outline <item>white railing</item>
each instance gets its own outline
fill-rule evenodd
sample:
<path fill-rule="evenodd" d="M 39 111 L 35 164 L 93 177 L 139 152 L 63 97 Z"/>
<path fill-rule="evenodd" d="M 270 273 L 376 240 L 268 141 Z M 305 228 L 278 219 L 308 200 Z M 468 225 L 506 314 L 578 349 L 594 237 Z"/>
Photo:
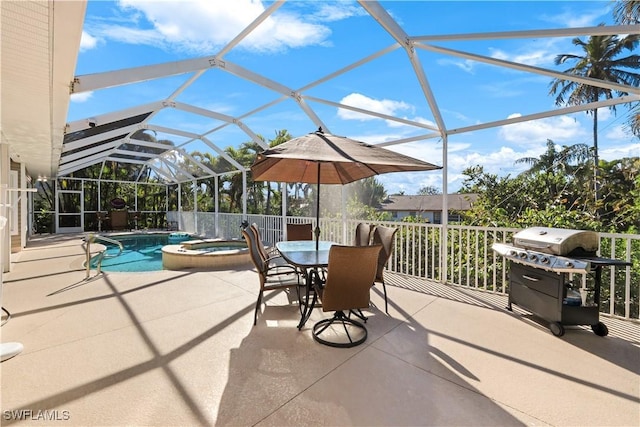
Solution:
<path fill-rule="evenodd" d="M 515 228 L 480 227 L 448 225 L 447 248 L 441 248 L 443 225 L 419 223 L 366 221 L 373 224 L 398 228 L 394 251 L 386 267 L 391 271 L 406 275 L 433 280 L 499 294 L 506 294 L 508 282 L 508 263 L 491 249 L 493 243 L 511 242 L 513 233 L 519 230 Z M 640 275 L 637 271 L 640 260 L 640 235 L 605 233 L 600 233 L 600 256 L 636 263 L 636 272 L 630 267 L 607 267 L 603 269 L 600 309 L 602 313 L 625 319 L 640 320 L 639 299 Z M 170 216 L 179 222 L 180 230 L 210 237 L 239 238 L 241 224 L 245 219 L 250 223 L 255 223 L 260 227 L 265 243 L 271 245 L 284 238 L 284 222 L 298 223 L 315 222 L 315 217 L 288 217 L 284 221 L 282 216 L 227 214 L 181 212 L 171 212 Z M 356 226 L 362 220 L 321 218 L 320 223 L 321 233 L 320 238 L 343 244 L 352 244 Z M 583 286 L 593 279 L 590 275 L 582 275 Z"/>

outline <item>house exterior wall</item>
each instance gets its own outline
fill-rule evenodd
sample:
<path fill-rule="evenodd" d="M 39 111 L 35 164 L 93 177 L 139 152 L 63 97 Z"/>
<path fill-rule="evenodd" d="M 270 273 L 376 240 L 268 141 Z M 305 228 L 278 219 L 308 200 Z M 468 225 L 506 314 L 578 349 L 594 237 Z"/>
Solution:
<path fill-rule="evenodd" d="M 0 191 L 0 216 L 4 217 L 0 223 L 0 272 L 5 272 L 9 271 L 10 265 L 10 249 L 11 245 L 10 226 L 8 221 L 4 221 L 8 215 L 8 210 L 4 205 L 8 203 L 6 191 Z M 3 133 L 0 133 L 0 188 L 8 188 L 9 184 L 10 166 L 9 145 L 6 141 Z M 0 275 L 0 284 L 2 281 Z"/>
<path fill-rule="evenodd" d="M 388 211 L 391 215 L 393 220 L 401 221 L 403 219 L 407 217 L 418 217 L 422 218 L 426 220 L 430 223 L 434 223 L 434 212 L 430 212 L 422 211 L 424 212 L 408 211 Z"/>
<path fill-rule="evenodd" d="M 393 220 L 400 221 L 409 216 L 423 219 L 433 224 L 442 224 L 442 195 L 391 195 L 382 203 L 378 211 L 390 214 Z M 449 207 L 448 222 L 460 222 L 461 218 L 460 211 L 464 211 L 470 209 L 473 203 L 477 198 L 477 194 L 449 194 L 448 199 Z"/>
<path fill-rule="evenodd" d="M 421 212 L 409 211 L 386 211 L 391 214 L 391 219 L 395 221 L 400 221 L 407 217 L 419 217 L 424 219 L 433 224 L 442 224 L 441 218 L 442 218 L 441 212 L 425 211 Z M 448 222 L 460 222 L 462 218 L 460 214 L 449 212 Z"/>

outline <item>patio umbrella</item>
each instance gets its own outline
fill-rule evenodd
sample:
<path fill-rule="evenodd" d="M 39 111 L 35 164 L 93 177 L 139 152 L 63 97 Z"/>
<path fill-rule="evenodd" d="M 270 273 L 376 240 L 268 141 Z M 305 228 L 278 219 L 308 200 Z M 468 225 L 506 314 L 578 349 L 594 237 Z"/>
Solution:
<path fill-rule="evenodd" d="M 315 230 L 316 246 L 319 239 L 320 184 L 346 184 L 365 178 L 380 174 L 394 172 L 422 171 L 442 169 L 438 166 L 376 146 L 344 137 L 324 133 L 321 127 L 318 131 L 293 139 L 259 153 L 251 169 L 254 181 L 264 181 L 317 184 L 316 217 L 316 226 Z"/>

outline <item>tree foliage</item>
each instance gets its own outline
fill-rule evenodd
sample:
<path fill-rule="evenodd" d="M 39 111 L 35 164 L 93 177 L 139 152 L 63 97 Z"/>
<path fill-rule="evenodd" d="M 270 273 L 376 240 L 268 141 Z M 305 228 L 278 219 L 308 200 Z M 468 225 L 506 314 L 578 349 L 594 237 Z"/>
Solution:
<path fill-rule="evenodd" d="M 520 159 L 518 163 L 528 163 L 530 168 L 516 177 L 501 177 L 485 172 L 481 166 L 467 168 L 463 173 L 466 177 L 461 191 L 476 193 L 480 196 L 471 209 L 465 215 L 465 223 L 475 225 L 513 227 L 545 226 L 625 233 L 637 233 L 640 228 L 640 157 L 622 159 L 609 162 L 601 162 L 601 198 L 596 202 L 592 196 L 593 189 L 589 184 L 587 161 L 583 155 L 573 155 L 584 151 L 584 146 L 576 145 L 559 149 L 549 140 L 546 152 L 536 159 Z"/>
<path fill-rule="evenodd" d="M 613 12 L 616 22 L 622 24 L 626 24 L 631 25 L 640 23 L 640 0 L 616 0 L 614 6 Z"/>

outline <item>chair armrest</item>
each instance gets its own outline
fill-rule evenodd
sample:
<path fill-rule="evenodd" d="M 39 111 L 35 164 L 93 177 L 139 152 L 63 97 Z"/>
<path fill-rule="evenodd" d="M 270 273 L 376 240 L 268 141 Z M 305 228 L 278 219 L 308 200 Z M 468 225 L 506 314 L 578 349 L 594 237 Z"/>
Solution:
<path fill-rule="evenodd" d="M 266 247 L 265 249 L 266 253 L 269 258 L 275 257 L 279 257 L 281 256 L 277 248 L 273 247 Z"/>
<path fill-rule="evenodd" d="M 282 256 L 278 255 L 277 256 L 273 256 L 268 258 L 265 260 L 266 264 L 270 267 L 281 266 L 285 266 L 294 267 L 286 261 Z"/>
<path fill-rule="evenodd" d="M 268 266 L 265 272 L 265 275 L 270 276 L 297 274 L 297 270 L 294 266 L 287 264 L 282 265 L 276 265 Z"/>

